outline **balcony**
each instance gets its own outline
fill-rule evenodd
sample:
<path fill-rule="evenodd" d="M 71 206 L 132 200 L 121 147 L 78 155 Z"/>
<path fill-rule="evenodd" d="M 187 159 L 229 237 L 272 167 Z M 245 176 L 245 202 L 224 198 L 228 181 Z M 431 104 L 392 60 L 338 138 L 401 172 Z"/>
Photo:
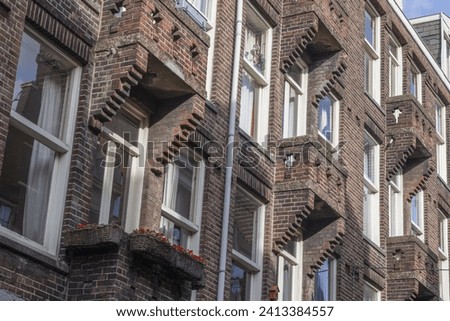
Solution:
<path fill-rule="evenodd" d="M 408 236 L 391 237 L 387 239 L 387 282 L 388 300 L 436 300 L 439 296 L 439 282 L 438 259 L 437 255 L 433 252 L 417 237 L 413 235 L 406 235 Z"/>
<path fill-rule="evenodd" d="M 280 249 L 302 228 L 305 240 L 311 248 L 317 249 L 311 259 L 310 269 L 314 270 L 316 263 L 326 258 L 340 241 L 344 232 L 342 221 L 345 216 L 345 200 L 344 195 L 347 172 L 345 168 L 339 163 L 336 150 L 331 150 L 327 144 L 322 144 L 320 140 L 315 141 L 313 137 L 307 136 L 303 136 L 281 141 L 278 151 L 276 166 L 276 181 L 274 187 L 275 198 L 274 203 L 274 211 L 276 215 L 274 229 L 274 240 L 276 247 Z"/>
<path fill-rule="evenodd" d="M 414 164 L 418 164 L 431 157 L 435 144 L 435 132 L 434 123 L 430 117 L 431 111 L 428 111 L 410 94 L 388 98 L 386 103 L 387 133 L 387 169 L 390 174 L 394 173 L 399 167 L 410 166 L 406 163 Z M 429 167 L 434 171 L 434 165 L 430 163 Z"/>

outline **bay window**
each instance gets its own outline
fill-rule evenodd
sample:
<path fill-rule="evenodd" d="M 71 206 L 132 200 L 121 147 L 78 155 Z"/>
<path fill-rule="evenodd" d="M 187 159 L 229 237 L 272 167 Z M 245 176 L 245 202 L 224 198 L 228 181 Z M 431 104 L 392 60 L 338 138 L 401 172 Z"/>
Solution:
<path fill-rule="evenodd" d="M 71 150 L 82 68 L 31 28 L 26 27 L 23 34 L 15 81 L 9 130 L 6 141 L 2 172 L 0 178 L 0 234 L 50 255 L 56 255 L 60 236 L 70 161 Z"/>

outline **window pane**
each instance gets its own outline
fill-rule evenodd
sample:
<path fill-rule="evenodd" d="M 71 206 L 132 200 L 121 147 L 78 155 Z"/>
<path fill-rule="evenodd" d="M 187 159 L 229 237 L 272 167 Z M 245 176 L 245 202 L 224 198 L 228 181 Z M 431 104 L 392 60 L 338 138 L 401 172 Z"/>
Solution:
<path fill-rule="evenodd" d="M 411 94 L 417 98 L 418 94 L 417 79 L 417 73 L 411 70 L 409 73 L 409 89 Z"/>
<path fill-rule="evenodd" d="M 333 117 L 332 112 L 333 112 L 332 107 L 332 102 L 328 96 L 326 97 L 320 101 L 319 106 L 319 112 L 318 110 L 319 118 L 318 122 L 320 132 L 327 140 L 332 141 L 332 133 L 333 129 L 332 122 Z"/>
<path fill-rule="evenodd" d="M 445 134 L 443 130 L 445 123 L 443 117 L 443 111 L 442 107 L 438 106 L 436 106 L 436 131 L 442 136 L 440 137 L 444 137 Z"/>
<path fill-rule="evenodd" d="M 68 86 L 69 73 L 74 67 L 69 64 L 54 51 L 47 44 L 43 43 L 34 36 L 30 34 L 24 33 L 23 35 L 14 91 L 12 109 L 50 133 L 59 138 L 61 137 L 61 125 L 65 117 L 64 103 Z"/>
<path fill-rule="evenodd" d="M 288 261 L 284 260 L 283 271 L 283 291 L 282 295 L 283 301 L 291 301 L 292 299 L 293 277 L 293 267 Z"/>
<path fill-rule="evenodd" d="M 284 98 L 289 100 L 284 103 L 288 105 L 285 107 L 284 112 L 287 113 L 287 117 L 282 117 L 286 122 L 282 125 L 286 127 L 285 133 L 287 133 L 286 137 L 290 137 L 297 136 L 297 130 L 298 108 L 298 99 L 297 101 L 298 94 L 290 84 L 287 81 L 285 84 L 285 89 L 288 90 L 289 97 Z"/>
<path fill-rule="evenodd" d="M 365 77 L 365 91 L 369 93 L 372 93 L 372 59 L 366 51 L 364 59 Z"/>
<path fill-rule="evenodd" d="M 207 16 L 207 0 L 188 0 L 192 5 L 206 16 Z"/>
<path fill-rule="evenodd" d="M 322 265 L 318 271 L 316 272 L 315 281 L 314 295 L 313 300 L 316 301 L 327 301 L 330 299 L 329 294 L 329 286 L 330 282 L 329 275 L 330 277 L 329 270 L 329 262 L 327 259 Z"/>
<path fill-rule="evenodd" d="M 96 149 L 93 155 L 94 159 L 93 176 L 93 186 L 91 190 L 91 202 L 88 222 L 91 224 L 97 224 L 99 223 L 102 193 L 104 180 L 105 163 L 105 152 L 101 149 L 103 148 L 102 144 L 98 144 Z"/>
<path fill-rule="evenodd" d="M 186 248 L 188 247 L 188 242 L 189 232 L 185 230 L 181 227 L 175 224 L 175 223 L 164 217 L 161 217 L 160 232 L 166 236 L 169 242 L 176 245 L 180 245 Z"/>
<path fill-rule="evenodd" d="M 302 82 L 304 70 L 297 64 L 293 64 L 286 73 L 296 82 L 298 86 L 302 88 L 303 86 L 303 80 Z"/>
<path fill-rule="evenodd" d="M 364 171 L 366 178 L 367 178 L 373 182 L 375 182 L 375 147 L 376 143 L 366 134 L 365 136 L 364 145 Z"/>
<path fill-rule="evenodd" d="M 445 243 L 446 239 L 447 239 L 445 233 L 446 231 L 445 224 L 447 224 L 447 221 L 445 217 L 440 213 L 439 216 L 439 231 L 440 239 L 439 248 L 444 251 L 445 251 L 446 247 L 447 247 Z"/>
<path fill-rule="evenodd" d="M 248 272 L 243 268 L 238 265 L 234 262 L 233 263 L 231 273 L 230 297 L 230 300 L 235 301 L 246 301 L 250 300 L 250 283 L 248 279 Z"/>
<path fill-rule="evenodd" d="M 130 157 L 128 153 L 122 149 L 119 149 L 116 154 L 116 160 L 114 170 L 113 179 L 113 183 L 111 195 L 110 213 L 109 218 L 109 222 L 114 222 L 123 225 L 125 224 L 125 210 L 127 185 L 129 173 L 130 165 Z"/>
<path fill-rule="evenodd" d="M 177 181 L 175 200 L 173 209 L 179 214 L 187 219 L 191 219 L 191 202 L 193 186 L 193 180 L 194 170 L 192 166 L 188 161 L 184 161 L 184 164 L 180 163 L 177 163 L 178 173 L 178 183 Z"/>
<path fill-rule="evenodd" d="M 375 49 L 375 23 L 374 19 L 366 9 L 365 14 L 365 37 L 369 44 L 371 44 Z"/>
<path fill-rule="evenodd" d="M 239 188 L 236 193 L 235 202 L 234 220 L 233 243 L 233 248 L 243 255 L 254 261 L 256 254 L 256 247 L 258 211 L 259 205 L 257 204 L 242 191 Z"/>
<path fill-rule="evenodd" d="M 419 212 L 419 204 L 417 195 L 414 195 L 411 200 L 411 221 L 417 225 L 419 227 L 420 227 Z"/>
<path fill-rule="evenodd" d="M 377 291 L 372 287 L 366 284 L 364 284 L 363 291 L 363 300 L 366 301 L 377 301 L 378 299 L 378 291 Z"/>
<path fill-rule="evenodd" d="M 105 123 L 106 127 L 121 137 L 125 140 L 131 143 L 136 146 L 137 146 L 139 135 L 139 131 L 140 123 L 137 119 L 133 120 L 122 113 L 119 113 L 113 117 L 111 122 Z"/>
<path fill-rule="evenodd" d="M 38 243 L 43 244 L 45 231 L 48 205 L 48 199 L 55 157 L 55 152 L 40 143 L 31 137 L 10 126 L 6 144 L 2 172 L 0 178 L 0 212 L 1 217 L 0 221 L 1 225 L 30 239 Z"/>
<path fill-rule="evenodd" d="M 371 225 L 370 206 L 370 197 L 368 188 L 365 185 L 364 188 L 363 207 L 363 221 L 364 227 L 363 225 L 364 234 L 369 237 L 373 236 L 372 235 L 371 232 L 370 223 Z"/>
<path fill-rule="evenodd" d="M 248 134 L 253 137 L 256 137 L 256 117 L 258 98 L 257 96 L 259 87 L 255 81 L 248 73 L 244 71 L 242 79 L 241 101 L 240 120 L 240 127 Z"/>
<path fill-rule="evenodd" d="M 265 56 L 264 58 L 265 50 L 265 29 L 258 25 L 257 18 L 252 14 L 247 17 L 247 26 L 245 34 L 245 47 L 244 58 L 255 68 L 264 75 L 265 69 Z"/>

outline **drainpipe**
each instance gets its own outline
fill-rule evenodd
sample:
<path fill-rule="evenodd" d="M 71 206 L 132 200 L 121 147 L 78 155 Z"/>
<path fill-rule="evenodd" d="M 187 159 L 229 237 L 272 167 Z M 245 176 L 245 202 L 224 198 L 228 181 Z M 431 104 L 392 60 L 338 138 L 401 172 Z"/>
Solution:
<path fill-rule="evenodd" d="M 232 181 L 233 159 L 234 159 L 233 150 L 235 139 L 236 115 L 239 80 L 240 52 L 242 33 L 243 5 L 243 0 L 236 0 L 236 21 L 233 62 L 230 104 L 229 122 L 226 153 L 226 160 L 225 185 L 223 211 L 221 242 L 219 268 L 217 297 L 217 301 L 224 301 L 225 283 L 225 278 L 227 258 L 227 254 L 229 227 L 231 193 Z"/>

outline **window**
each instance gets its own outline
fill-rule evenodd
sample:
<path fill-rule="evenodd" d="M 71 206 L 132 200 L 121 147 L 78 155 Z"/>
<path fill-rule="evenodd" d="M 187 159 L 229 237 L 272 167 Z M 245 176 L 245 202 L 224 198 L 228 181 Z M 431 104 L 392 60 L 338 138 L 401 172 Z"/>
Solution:
<path fill-rule="evenodd" d="M 365 91 L 373 97 L 376 102 L 380 102 L 380 18 L 374 7 L 367 2 L 365 13 L 365 62 L 364 60 L 365 68 Z"/>
<path fill-rule="evenodd" d="M 439 248 L 442 253 L 446 256 L 448 256 L 448 221 L 446 216 L 439 210 Z"/>
<path fill-rule="evenodd" d="M 448 256 L 449 258 L 448 247 L 448 218 L 438 209 L 439 221 L 439 236 L 440 234 L 439 243 L 440 260 L 439 263 L 439 273 L 440 295 L 441 299 L 446 301 L 450 300 L 450 280 L 449 263 Z"/>
<path fill-rule="evenodd" d="M 364 282 L 363 291 L 363 301 L 379 301 L 381 298 L 381 292 L 373 286 L 366 282 Z"/>
<path fill-rule="evenodd" d="M 26 28 L 23 34 L 14 89 L 9 130 L 6 141 L 2 172 L 0 178 L 0 234 L 7 236 L 22 244 L 30 246 L 47 254 L 56 255 L 59 240 L 65 201 L 70 159 L 80 83 L 81 68 L 33 30 Z"/>
<path fill-rule="evenodd" d="M 208 9 L 208 1 L 206 0 L 188 0 L 188 2 L 189 2 L 197 9 L 206 17 L 207 17 Z"/>
<path fill-rule="evenodd" d="M 179 245 L 197 252 L 199 251 L 201 217 L 203 201 L 203 195 L 205 168 L 202 161 L 196 161 L 184 153 L 180 153 L 179 157 L 173 164 L 169 164 L 166 169 L 165 183 L 161 222 L 160 224 L 161 232 L 166 235 L 169 241 L 173 244 Z"/>
<path fill-rule="evenodd" d="M 239 301 L 248 300 L 261 300 L 262 269 L 263 252 L 264 240 L 264 216 L 265 206 L 240 187 L 237 188 L 235 200 L 233 240 L 231 281 L 230 292 L 230 299 Z"/>
<path fill-rule="evenodd" d="M 301 300 L 302 282 L 302 242 L 295 238 L 288 243 L 278 257 L 278 285 L 281 295 L 279 296 L 279 300 L 286 301 L 290 301 Z"/>
<path fill-rule="evenodd" d="M 402 94 L 402 48 L 400 44 L 396 38 L 392 35 L 390 35 L 389 40 L 389 96 L 397 96 Z"/>
<path fill-rule="evenodd" d="M 200 26 L 206 31 L 212 29 L 208 22 L 208 15 L 210 11 L 210 6 L 212 1 L 200 0 L 175 0 L 176 7 L 182 9 Z"/>
<path fill-rule="evenodd" d="M 240 119 L 239 123 L 242 130 L 252 137 L 256 141 L 261 144 L 265 143 L 266 136 L 268 132 L 268 112 L 270 71 L 272 31 L 270 27 L 255 10 L 250 6 L 247 12 L 246 21 L 244 51 L 243 67 L 244 67 L 242 78 L 240 110 Z"/>
<path fill-rule="evenodd" d="M 339 103 L 335 97 L 330 94 L 322 99 L 319 104 L 318 115 L 318 124 L 319 134 L 334 146 L 338 146 L 339 120 Z"/>
<path fill-rule="evenodd" d="M 409 71 L 408 77 L 409 89 L 410 94 L 414 96 L 417 99 L 419 103 L 422 103 L 422 89 L 421 74 L 417 66 L 412 62 L 411 63 L 411 67 Z"/>
<path fill-rule="evenodd" d="M 317 272 L 316 271 L 314 286 L 313 301 L 336 301 L 336 261 L 334 258 L 330 258 L 325 261 Z"/>
<path fill-rule="evenodd" d="M 394 175 L 389 183 L 389 197 L 390 231 L 389 236 L 403 236 L 403 174 L 401 169 L 396 175 Z"/>
<path fill-rule="evenodd" d="M 410 213 L 411 219 L 411 234 L 418 236 L 424 242 L 424 206 L 423 191 L 421 190 L 411 198 L 411 209 Z"/>
<path fill-rule="evenodd" d="M 438 103 L 440 104 L 436 106 L 436 119 L 437 145 L 437 172 L 440 177 L 447 183 L 447 153 L 446 148 L 447 150 L 446 143 L 446 112 L 445 108 L 442 103 Z"/>
<path fill-rule="evenodd" d="M 306 116 L 307 110 L 306 106 L 307 102 L 307 90 L 308 80 L 307 67 L 303 62 L 298 62 L 291 67 L 285 76 L 284 110 L 283 115 L 283 138 L 299 136 L 306 134 Z"/>
<path fill-rule="evenodd" d="M 446 47 L 446 55 L 443 57 L 445 57 L 446 65 L 446 75 L 449 80 L 450 78 L 450 43 L 448 38 L 446 37 L 445 45 Z"/>
<path fill-rule="evenodd" d="M 89 223 L 105 224 L 115 223 L 124 227 L 127 232 L 131 232 L 139 226 L 139 222 L 145 162 L 145 151 L 147 132 L 147 120 L 144 114 L 130 105 L 125 105 L 118 114 L 114 116 L 111 122 L 105 124 L 103 132 L 100 136 L 98 145 L 94 155 L 93 188 L 91 192 L 91 201 Z"/>
<path fill-rule="evenodd" d="M 379 161 L 380 155 L 378 143 L 366 132 L 364 136 L 364 218 L 363 216 L 364 224 L 364 235 L 365 235 L 376 244 L 380 245 L 379 207 Z"/>

